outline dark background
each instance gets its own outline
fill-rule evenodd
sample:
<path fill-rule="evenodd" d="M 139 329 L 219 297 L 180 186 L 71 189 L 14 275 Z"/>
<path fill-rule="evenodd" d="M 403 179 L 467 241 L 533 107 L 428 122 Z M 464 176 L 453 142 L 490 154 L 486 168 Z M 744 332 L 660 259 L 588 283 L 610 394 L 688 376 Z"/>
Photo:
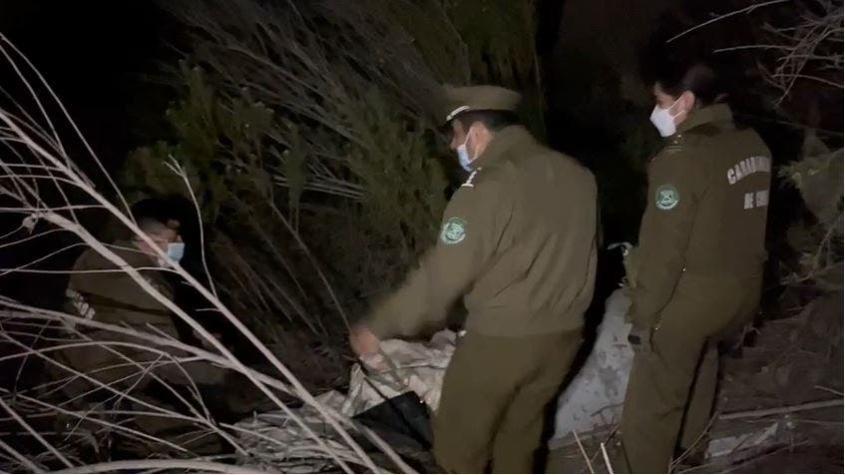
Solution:
<path fill-rule="evenodd" d="M 28 56 L 52 86 L 108 168 L 118 167 L 131 148 L 141 144 L 146 137 L 140 131 L 150 134 L 162 129 L 162 112 L 168 100 L 165 90 L 154 83 L 157 65 L 175 54 L 172 41 L 178 34 L 178 27 L 150 1 L 134 0 L 117 1 L 91 0 L 72 2 L 45 0 L 1 0 L 0 5 L 0 31 Z"/>
<path fill-rule="evenodd" d="M 0 30 L 39 70 L 53 89 L 106 168 L 112 172 L 118 170 L 130 150 L 148 141 L 163 137 L 167 132 L 162 113 L 170 100 L 170 92 L 157 81 L 158 65 L 176 55 L 173 39 L 178 38 L 178 27 L 151 1 L 119 1 L 97 0 L 74 2 L 43 0 L 0 0 Z M 0 292 L 27 303 L 54 308 L 60 304 L 68 276 L 37 274 L 0 275 Z M 66 246 L 74 241 L 69 235 L 54 234 L 47 238 L 0 250 L 0 268 L 6 269 L 21 265 L 45 254 L 45 250 Z M 73 139 L 73 131 L 66 127 L 57 131 L 73 157 L 82 157 L 81 165 L 98 187 L 105 189 L 108 185 L 101 174 L 94 171 L 92 162 L 85 162 L 86 153 L 81 142 Z M 15 100 L 26 101 L 29 96 L 11 76 L 13 72 L 4 66 L 0 71 L 0 84 Z M 68 269 L 82 248 L 69 250 L 39 264 L 40 269 Z M 87 212 L 80 216 L 86 227 L 102 233 L 106 226 L 105 214 Z M 8 213 L 0 217 L 0 229 L 4 234 L 18 227 L 22 217 Z M 34 232 L 46 229 L 39 226 Z"/>
<path fill-rule="evenodd" d="M 547 101 L 547 140 L 551 145 L 578 158 L 595 171 L 603 191 L 604 242 L 635 241 L 642 203 L 643 174 L 620 162 L 620 152 L 632 130 L 645 126 L 651 139 L 657 138 L 646 122 L 652 105 L 648 84 L 643 81 L 643 58 L 658 41 L 706 18 L 715 11 L 726 12 L 735 6 L 731 0 L 671 2 L 667 0 L 547 0 L 539 2 L 538 50 Z M 0 0 L 0 30 L 35 64 L 55 90 L 109 171 L 117 171 L 130 150 L 169 136 L 164 114 L 174 92 L 157 80 L 161 64 L 172 63 L 179 57 L 180 27 L 151 0 L 88 0 L 81 2 L 38 0 Z M 795 159 L 800 148 L 801 130 L 774 122 L 777 118 L 765 108 L 753 82 L 740 73 L 749 69 L 749 57 L 727 56 L 728 70 L 738 74 L 731 81 L 731 101 L 742 109 L 739 119 L 756 128 L 773 148 L 776 165 Z M 65 276 L 31 276 L 24 278 L 0 277 L 4 293 L 28 302 L 51 306 L 63 292 Z M 742 44 L 756 18 L 745 15 L 679 42 L 678 50 L 692 55 L 717 45 Z M 786 246 L 779 238 L 798 212 L 791 203 L 798 202 L 795 193 L 780 187 L 773 197 L 770 231 L 775 252 Z M 618 256 L 603 255 L 599 300 L 622 277 Z M 0 250 L 0 267 L 7 268 L 29 261 L 32 255 L 44 255 L 36 245 Z M 43 268 L 68 268 L 78 253 L 68 251 L 42 264 Z M 18 226 L 19 217 L 3 216 L 2 231 Z M 820 116 L 836 118 L 828 128 L 841 128 L 841 110 Z M 105 224 L 93 214 L 86 224 L 96 230 Z M 69 144 L 75 157 L 84 155 L 78 142 Z M 91 174 L 101 187 L 106 185 L 98 174 Z"/>

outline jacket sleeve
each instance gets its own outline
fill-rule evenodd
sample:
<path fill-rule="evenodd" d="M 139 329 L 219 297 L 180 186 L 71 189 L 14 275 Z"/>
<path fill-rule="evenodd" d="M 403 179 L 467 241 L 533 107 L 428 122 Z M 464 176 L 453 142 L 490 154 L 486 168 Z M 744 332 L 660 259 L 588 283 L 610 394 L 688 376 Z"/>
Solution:
<path fill-rule="evenodd" d="M 414 336 L 425 328 L 445 320 L 451 307 L 458 298 L 467 293 L 475 280 L 495 252 L 498 243 L 510 214 L 509 200 L 501 185 L 488 181 L 470 186 L 466 184 L 455 193 L 444 213 L 436 246 L 424 255 L 418 268 L 410 273 L 403 285 L 393 294 L 375 306 L 367 321 L 371 330 L 382 339 L 400 336 Z"/>
<path fill-rule="evenodd" d="M 649 185 L 646 210 L 641 223 L 637 253 L 637 272 L 635 286 L 631 292 L 632 304 L 630 315 L 633 323 L 640 326 L 653 327 L 659 323 L 660 313 L 668 303 L 685 268 L 686 252 L 701 192 L 700 187 L 705 178 L 690 167 L 696 162 L 686 155 L 692 152 L 670 146 L 654 159 L 649 169 Z"/>

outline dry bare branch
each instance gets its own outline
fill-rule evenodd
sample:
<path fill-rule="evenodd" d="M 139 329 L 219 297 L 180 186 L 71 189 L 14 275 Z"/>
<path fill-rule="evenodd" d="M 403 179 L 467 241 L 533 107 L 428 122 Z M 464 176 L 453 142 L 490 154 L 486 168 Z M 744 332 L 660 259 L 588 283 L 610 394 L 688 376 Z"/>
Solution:
<path fill-rule="evenodd" d="M 760 3 L 756 3 L 744 8 L 739 9 L 723 14 L 717 16 L 709 20 L 694 26 L 672 37 L 665 42 L 670 43 L 692 32 L 712 24 L 743 13 L 750 13 L 759 8 L 788 2 L 792 0 L 770 0 Z"/>
<path fill-rule="evenodd" d="M 27 463 L 19 457 L 23 452 L 6 444 L 1 447 L 16 463 L 36 471 L 42 463 L 31 461 L 45 457 L 59 461 L 75 472 L 126 469 L 179 469 L 237 471 L 241 469 L 195 460 L 157 460 L 116 462 L 109 464 L 81 465 L 45 438 L 18 413 L 18 408 L 35 409 L 74 418 L 72 435 L 86 423 L 140 440 L 152 441 L 185 454 L 191 454 L 185 447 L 126 425 L 127 417 L 152 416 L 190 422 L 202 428 L 193 437 L 218 434 L 243 453 L 236 440 L 235 433 L 217 425 L 203 404 L 190 372 L 181 366 L 204 361 L 241 374 L 312 440 L 315 451 L 343 471 L 351 472 L 355 466 L 376 472 L 379 468 L 348 432 L 359 428 L 347 418 L 322 406 L 283 363 L 222 303 L 214 290 L 206 287 L 157 247 L 128 214 L 122 195 L 118 199 L 125 210 L 104 197 L 81 172 L 58 139 L 47 133 L 31 133 L 40 128 L 38 124 L 21 125 L 28 121 L 0 107 L 0 141 L 17 151 L 12 157 L 36 165 L 23 174 L 16 174 L 13 167 L 4 166 L 2 194 L 18 203 L 7 210 L 22 215 L 24 228 L 34 229 L 35 223 L 74 234 L 80 242 L 72 245 L 85 246 L 109 261 L 141 289 L 184 322 L 208 344 L 209 350 L 192 347 L 150 328 L 142 329 L 112 325 L 59 312 L 36 308 L 1 298 L 0 304 L 13 312 L 6 315 L 29 324 L 58 323 L 62 329 L 72 328 L 64 335 L 72 341 L 39 348 L 29 346 L 19 338 L 32 336 L 32 332 L 14 330 L 12 321 L 1 321 L 0 337 L 20 350 L 17 354 L 24 358 L 32 355 L 112 395 L 110 402 L 130 401 L 146 409 L 114 409 L 93 407 L 80 411 L 64 407 L 72 401 L 51 402 L 26 391 L 0 391 L 0 406 L 34 438 L 47 448 L 47 454 L 32 454 Z M 100 241 L 82 223 L 76 213 L 95 208 L 105 211 L 138 240 L 154 248 L 163 267 L 154 270 L 172 272 L 194 289 L 208 302 L 208 307 L 224 317 L 267 361 L 282 380 L 258 372 L 248 367 L 201 324 L 146 280 L 140 273 L 143 269 L 132 267 L 114 249 Z M 61 348 L 86 346 L 102 348 L 120 356 L 125 348 L 142 349 L 156 356 L 149 362 L 131 362 L 137 371 L 119 385 L 105 382 L 60 362 L 46 353 Z M 159 370 L 174 365 L 188 381 L 197 401 L 181 400 L 189 409 L 185 413 L 148 402 L 132 394 L 141 379 L 148 377 L 165 382 L 158 375 Z M 313 410 L 336 437 L 330 440 L 303 421 L 275 391 L 289 392 Z M 34 96 L 39 97 L 39 107 L 45 115 L 49 104 L 40 102 L 39 87 L 48 90 L 56 108 L 65 109 L 36 71 L 37 82 L 20 77 Z M 94 340 L 73 329 L 94 328 L 133 338 L 138 342 Z M 371 431 L 359 430 L 371 440 L 402 470 L 411 470 L 392 450 Z M 17 72 L 17 60 L 29 62 L 0 35 L 0 52 Z M 53 204 L 43 197 L 40 186 L 56 187 L 61 203 Z M 64 192 L 64 186 L 73 186 L 90 204 L 81 204 Z M 54 272 L 18 267 L 17 272 Z M 0 154 L 0 163 L 7 165 L 6 157 Z M 73 129 L 78 131 L 70 118 L 66 116 Z M 92 160 L 102 167 L 92 152 Z M 11 55 L 10 48 L 21 58 Z"/>

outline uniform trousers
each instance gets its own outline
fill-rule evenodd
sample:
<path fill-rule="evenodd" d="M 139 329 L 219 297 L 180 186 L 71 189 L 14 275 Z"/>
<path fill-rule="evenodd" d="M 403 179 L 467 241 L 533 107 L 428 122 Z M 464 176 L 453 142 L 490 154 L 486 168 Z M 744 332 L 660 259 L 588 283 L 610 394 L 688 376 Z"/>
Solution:
<path fill-rule="evenodd" d="M 661 313 L 658 324 L 652 335 L 650 350 L 636 353 L 624 404 L 621 428 L 621 437 L 626 467 L 617 467 L 636 473 L 667 473 L 676 447 L 688 448 L 700 440 L 708 425 L 715 397 L 718 377 L 718 342 L 741 328 L 752 318 L 759 304 L 762 278 L 703 277 L 684 274 L 671 300 Z"/>
<path fill-rule="evenodd" d="M 470 332 L 460 341 L 445 375 L 440 405 L 434 421 L 434 452 L 437 462 L 447 471 L 461 473 L 484 473 L 490 466 L 495 473 L 533 473 L 536 453 L 540 446 L 547 404 L 553 403 L 582 340 L 581 329 L 569 332 L 523 337 L 492 337 Z"/>

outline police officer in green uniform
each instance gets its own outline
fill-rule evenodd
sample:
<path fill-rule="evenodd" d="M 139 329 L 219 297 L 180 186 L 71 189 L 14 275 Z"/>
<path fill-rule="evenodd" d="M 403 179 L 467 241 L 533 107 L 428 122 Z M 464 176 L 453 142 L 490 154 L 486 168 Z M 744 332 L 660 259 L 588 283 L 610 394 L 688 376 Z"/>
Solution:
<path fill-rule="evenodd" d="M 56 358 L 59 363 L 89 376 L 93 381 L 77 377 L 62 386 L 62 392 L 81 409 L 103 409 L 103 401 L 115 400 L 114 393 L 103 388 L 106 384 L 118 391 L 131 391 L 132 395 L 151 404 L 169 409 L 168 404 L 149 391 L 153 386 L 154 374 L 177 386 L 187 386 L 190 382 L 187 378 L 188 373 L 193 383 L 201 385 L 223 384 L 226 372 L 205 362 L 183 363 L 180 367 L 159 356 L 157 349 L 177 358 L 189 355 L 172 347 L 157 347 L 147 341 L 123 334 L 81 325 L 66 330 L 97 341 L 116 342 L 108 348 L 99 346 L 69 347 L 57 352 Z M 129 275 L 94 249 L 89 249 L 82 254 L 75 263 L 66 292 L 66 311 L 84 318 L 168 337 L 178 340 L 178 333 L 169 309 L 147 292 Z M 118 241 L 108 247 L 122 259 L 168 300 L 173 299 L 173 289 L 163 274 L 159 256 L 149 244 L 138 238 Z M 185 248 L 178 230 L 178 222 L 149 216 L 137 216 L 138 225 L 150 238 L 157 247 L 178 263 Z M 181 440 L 180 434 L 196 429 L 182 420 L 137 414 L 135 424 L 142 432 L 177 442 Z M 72 375 L 59 366 L 51 366 L 56 381 Z M 203 444 L 217 445 L 217 441 L 205 439 L 191 442 L 191 448 L 198 449 Z M 144 412 L 148 409 L 124 398 L 116 398 L 126 405 Z M 142 368 L 157 360 L 161 363 L 145 373 Z M 186 440 L 196 436 L 190 433 Z"/>
<path fill-rule="evenodd" d="M 636 472 L 667 472 L 676 447 L 689 448 L 706 429 L 715 396 L 718 365 L 717 342 L 749 321 L 759 304 L 763 265 L 766 258 L 764 244 L 771 175 L 771 154 L 755 131 L 736 128 L 729 106 L 716 102 L 720 92 L 714 70 L 701 62 L 694 66 L 662 72 L 653 88 L 656 104 L 650 120 L 668 142 L 648 167 L 649 190 L 647 208 L 641 222 L 630 316 L 634 327 L 629 338 L 636 352 L 624 406 L 621 439 L 629 470 Z"/>
<path fill-rule="evenodd" d="M 445 117 L 453 132 L 451 145 L 469 176 L 452 197 L 444 213 L 439 240 L 396 292 L 376 305 L 368 319 L 354 328 L 349 340 L 358 355 L 375 353 L 381 339 L 415 336 L 423 329 L 442 323 L 454 301 L 462 297 L 468 312 L 465 337 L 460 341 L 445 376 L 442 397 L 434 424 L 434 455 L 443 468 L 453 472 L 476 473 L 485 471 L 490 463 L 494 472 L 532 472 L 536 450 L 540 447 L 544 408 L 554 397 L 581 342 L 582 316 L 592 297 L 596 259 L 596 185 L 591 173 L 571 158 L 544 147 L 512 119 L 521 96 L 515 92 L 492 86 L 445 88 L 450 110 Z"/>

